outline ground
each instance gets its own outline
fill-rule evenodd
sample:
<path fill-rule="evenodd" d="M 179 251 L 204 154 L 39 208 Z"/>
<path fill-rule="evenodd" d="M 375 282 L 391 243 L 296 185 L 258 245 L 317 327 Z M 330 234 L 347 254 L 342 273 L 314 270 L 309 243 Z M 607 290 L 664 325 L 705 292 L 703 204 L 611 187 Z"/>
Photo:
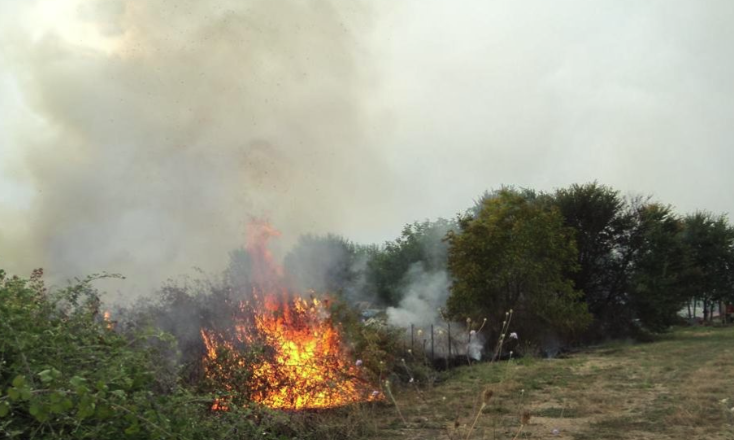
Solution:
<path fill-rule="evenodd" d="M 370 409 L 374 425 L 373 438 L 440 439 L 634 439 L 657 440 L 669 439 L 704 440 L 734 439 L 734 328 L 699 327 L 679 329 L 661 337 L 655 342 L 642 344 L 624 343 L 607 344 L 559 359 L 522 359 L 494 364 L 481 363 L 455 370 L 443 380 L 433 385 L 392 387 L 397 408 L 391 405 Z M 521 425 L 522 413 L 526 413 L 526 425 Z"/>

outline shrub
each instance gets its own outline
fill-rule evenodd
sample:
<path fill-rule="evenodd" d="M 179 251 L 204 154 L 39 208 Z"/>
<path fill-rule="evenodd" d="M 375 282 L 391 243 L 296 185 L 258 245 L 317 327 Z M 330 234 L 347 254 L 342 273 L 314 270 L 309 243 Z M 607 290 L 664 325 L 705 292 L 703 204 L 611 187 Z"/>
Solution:
<path fill-rule="evenodd" d="M 97 277 L 90 277 L 58 292 L 48 292 L 42 281 L 42 271 L 38 270 L 28 279 L 9 277 L 0 270 L 0 434 L 9 438 L 92 439 L 155 439 L 172 438 L 203 439 L 229 432 L 245 438 L 257 430 L 259 438 L 274 438 L 269 426 L 279 426 L 276 416 L 261 408 L 236 408 L 225 414 L 210 414 L 211 396 L 195 395 L 178 385 L 176 365 L 172 361 L 173 341 L 170 335 L 148 328 L 125 332 L 118 331 L 101 313 L 99 296 L 91 284 Z"/>

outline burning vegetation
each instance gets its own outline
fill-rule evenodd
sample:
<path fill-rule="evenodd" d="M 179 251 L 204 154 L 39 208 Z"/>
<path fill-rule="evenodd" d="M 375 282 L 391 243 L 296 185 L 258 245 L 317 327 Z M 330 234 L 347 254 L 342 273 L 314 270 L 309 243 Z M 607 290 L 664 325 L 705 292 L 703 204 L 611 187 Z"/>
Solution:
<path fill-rule="evenodd" d="M 265 222 L 254 222 L 249 226 L 247 251 L 251 258 L 254 271 L 253 290 L 249 298 L 240 302 L 233 310 L 232 323 L 223 330 L 201 328 L 201 334 L 206 350 L 203 365 L 207 379 L 218 389 L 226 391 L 227 395 L 219 398 L 213 403 L 212 410 L 225 410 L 243 398 L 277 409 L 306 409 L 329 408 L 377 398 L 364 378 L 357 363 L 353 361 L 345 347 L 340 329 L 331 319 L 328 300 L 319 299 L 312 294 L 308 297 L 300 296 L 287 288 L 282 268 L 275 263 L 267 246 L 268 240 L 280 234 Z"/>

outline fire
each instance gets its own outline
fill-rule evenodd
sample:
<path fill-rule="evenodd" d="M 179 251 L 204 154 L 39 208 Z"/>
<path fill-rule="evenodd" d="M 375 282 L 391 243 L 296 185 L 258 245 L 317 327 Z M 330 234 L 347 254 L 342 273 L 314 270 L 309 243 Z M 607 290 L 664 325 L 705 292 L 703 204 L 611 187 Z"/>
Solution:
<path fill-rule="evenodd" d="M 284 288 L 282 268 L 276 265 L 267 247 L 267 240 L 280 234 L 267 223 L 254 223 L 248 231 L 248 251 L 252 258 L 255 282 L 255 287 L 251 300 L 241 302 L 236 311 L 232 328 L 226 333 L 202 328 L 201 334 L 206 350 L 204 365 L 206 375 L 232 393 L 243 392 L 251 400 L 272 408 L 288 409 L 328 408 L 375 399 L 362 377 L 360 369 L 350 358 L 345 349 L 340 331 L 331 319 L 327 302 L 314 297 L 307 298 L 293 294 Z M 211 409 L 224 410 L 228 408 L 227 399 L 217 399 Z"/>
<path fill-rule="evenodd" d="M 111 321 L 111 315 L 109 311 L 104 311 L 103 314 L 103 320 L 107 329 L 111 331 L 114 327 L 114 322 Z"/>

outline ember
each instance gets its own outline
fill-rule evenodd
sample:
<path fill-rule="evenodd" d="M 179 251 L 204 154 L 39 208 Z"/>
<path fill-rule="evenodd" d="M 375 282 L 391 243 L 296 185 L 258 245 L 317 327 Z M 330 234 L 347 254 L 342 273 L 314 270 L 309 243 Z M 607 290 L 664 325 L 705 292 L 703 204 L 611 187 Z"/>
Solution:
<path fill-rule="evenodd" d="M 266 242 L 279 233 L 266 223 L 254 223 L 249 226 L 247 251 L 252 258 L 255 284 L 252 299 L 241 303 L 235 312 L 234 325 L 227 333 L 202 328 L 201 335 L 207 350 L 203 363 L 207 376 L 231 391 L 243 388 L 234 385 L 233 381 L 244 380 L 249 399 L 272 408 L 291 409 L 327 408 L 376 399 L 368 385 L 360 376 L 360 370 L 345 352 L 340 332 L 331 320 L 327 302 L 314 297 L 306 298 L 292 294 L 284 286 L 282 268 L 275 264 Z M 215 410 L 227 410 L 227 400 L 219 398 L 211 407 Z M 248 357 L 247 349 L 263 347 L 262 354 Z"/>

